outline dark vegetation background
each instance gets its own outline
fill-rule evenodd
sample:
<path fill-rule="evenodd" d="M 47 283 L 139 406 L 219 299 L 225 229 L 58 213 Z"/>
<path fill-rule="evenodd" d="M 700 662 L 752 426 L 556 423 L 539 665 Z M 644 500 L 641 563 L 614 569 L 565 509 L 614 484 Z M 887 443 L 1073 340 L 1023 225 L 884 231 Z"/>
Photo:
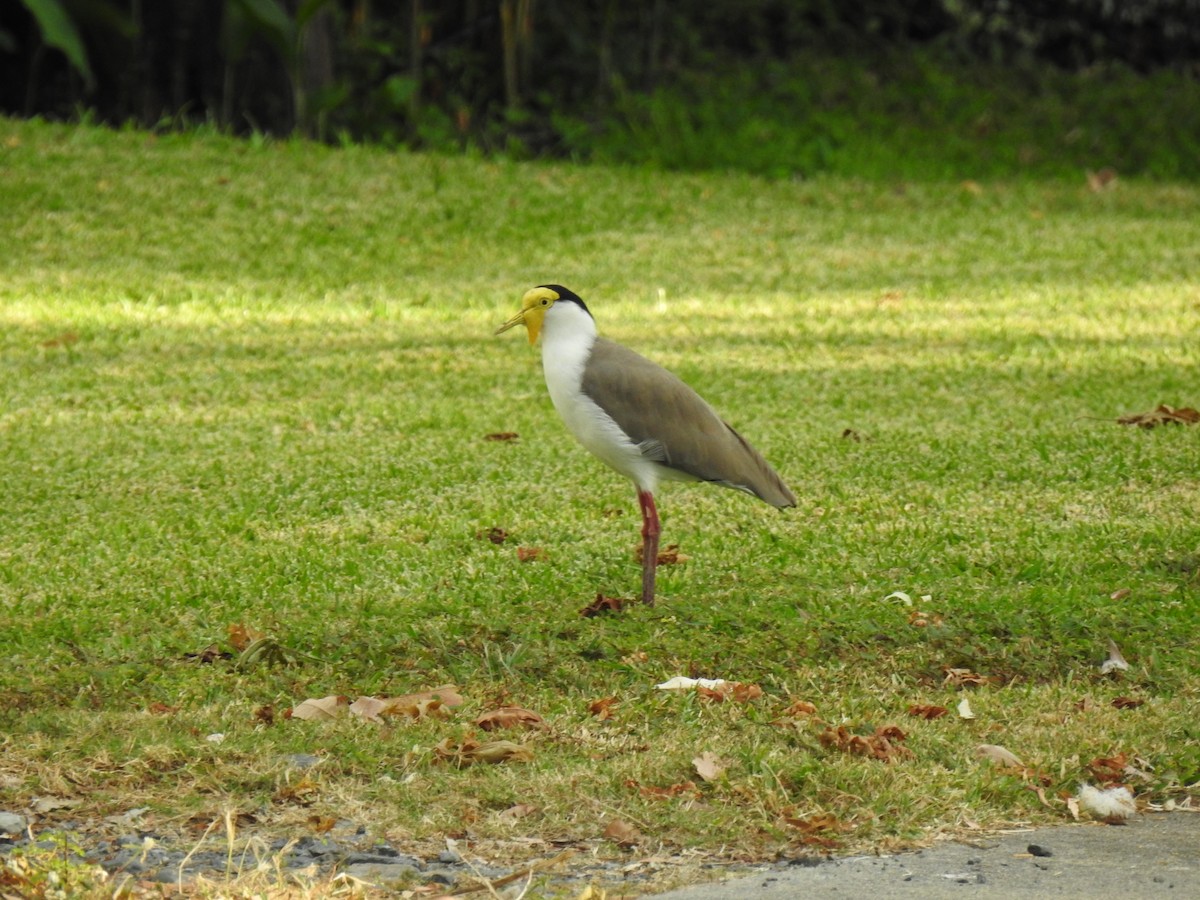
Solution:
<path fill-rule="evenodd" d="M 320 140 L 653 164 L 675 168 L 733 168 L 786 178 L 830 172 L 867 177 L 1051 175 L 1110 167 L 1119 172 L 1170 178 L 1200 177 L 1200 0 L 720 0 L 51 0 L 3 0 L 0 4 L 0 109 L 11 115 L 88 119 L 155 129 L 214 127 L 239 133 L 299 134 Z"/>

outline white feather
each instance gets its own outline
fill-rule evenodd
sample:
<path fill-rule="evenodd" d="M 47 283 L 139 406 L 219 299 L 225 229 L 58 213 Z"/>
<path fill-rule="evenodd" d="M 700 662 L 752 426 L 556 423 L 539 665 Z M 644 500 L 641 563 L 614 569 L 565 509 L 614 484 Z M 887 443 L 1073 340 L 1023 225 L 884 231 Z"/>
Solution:
<path fill-rule="evenodd" d="M 1132 795 L 1128 788 L 1121 786 L 1100 789 L 1082 782 L 1077 795 L 1080 806 L 1099 819 L 1128 819 L 1136 813 L 1136 806 Z"/>
<path fill-rule="evenodd" d="M 581 390 L 583 373 L 598 335 L 593 318 L 574 302 L 557 302 L 547 311 L 542 328 L 542 358 L 544 375 L 553 404 L 568 429 L 585 448 L 612 468 L 629 478 L 642 490 L 655 492 L 662 471 L 653 458 L 631 440 L 603 410 Z"/>

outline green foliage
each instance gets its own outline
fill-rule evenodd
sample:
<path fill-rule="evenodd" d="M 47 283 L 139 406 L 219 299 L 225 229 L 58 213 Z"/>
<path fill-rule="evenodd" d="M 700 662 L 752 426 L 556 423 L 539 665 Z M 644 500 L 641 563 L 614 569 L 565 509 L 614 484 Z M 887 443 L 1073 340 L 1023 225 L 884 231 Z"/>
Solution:
<path fill-rule="evenodd" d="M 1200 178 L 1200 83 L 1165 71 L 1148 78 L 1119 67 L 1072 75 L 1039 64 L 1028 68 L 955 63 L 944 57 L 919 54 L 870 63 L 823 57 L 752 69 L 721 70 L 691 77 L 648 94 L 625 92 L 598 128 L 576 124 L 562 133 L 576 156 L 678 169 L 741 170 L 774 177 L 810 177 L 822 173 L 871 178 L 962 178 L 1074 176 L 1105 167 L 1163 178 Z"/>
<path fill-rule="evenodd" d="M 62 51 L 74 69 L 83 77 L 88 93 L 95 87 L 95 77 L 85 48 L 79 32 L 74 22 L 63 5 L 59 0 L 21 0 L 26 9 L 31 13 L 38 25 L 42 38 L 46 45 L 57 48 Z"/>

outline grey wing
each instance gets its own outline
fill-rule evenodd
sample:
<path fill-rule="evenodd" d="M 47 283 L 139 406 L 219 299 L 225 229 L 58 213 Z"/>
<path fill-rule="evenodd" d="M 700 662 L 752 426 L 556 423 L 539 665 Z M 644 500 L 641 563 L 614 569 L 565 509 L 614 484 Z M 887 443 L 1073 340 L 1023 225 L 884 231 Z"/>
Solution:
<path fill-rule="evenodd" d="M 582 390 L 603 408 L 647 457 L 688 476 L 753 493 L 776 507 L 795 506 L 795 497 L 765 459 L 729 425 L 692 389 L 670 372 L 622 346 L 601 338 L 596 342 L 582 380 Z"/>

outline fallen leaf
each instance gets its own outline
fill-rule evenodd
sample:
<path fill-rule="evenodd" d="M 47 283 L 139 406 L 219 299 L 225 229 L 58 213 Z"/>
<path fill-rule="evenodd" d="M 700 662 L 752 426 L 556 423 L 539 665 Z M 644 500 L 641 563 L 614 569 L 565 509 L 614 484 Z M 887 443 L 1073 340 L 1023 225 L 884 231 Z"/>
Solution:
<path fill-rule="evenodd" d="M 536 728 L 543 729 L 549 727 L 543 717 L 532 711 L 518 707 L 504 707 L 482 714 L 475 721 L 475 725 L 486 731 L 496 730 L 506 728 Z"/>
<path fill-rule="evenodd" d="M 517 557 L 520 562 L 543 561 L 548 560 L 548 554 L 544 549 L 536 547 L 517 547 Z"/>
<path fill-rule="evenodd" d="M 887 762 L 902 758 L 911 758 L 914 754 L 900 743 L 907 739 L 905 733 L 895 725 L 878 727 L 871 735 L 861 735 L 850 732 L 845 726 L 830 727 L 817 737 L 823 746 Z"/>
<path fill-rule="evenodd" d="M 63 347 L 69 347 L 75 344 L 79 341 L 79 336 L 77 332 L 67 331 L 53 338 L 41 342 L 41 347 L 49 349 Z"/>
<path fill-rule="evenodd" d="M 1127 754 L 1120 753 L 1111 757 L 1098 757 L 1089 762 L 1086 767 L 1095 779 L 1106 784 L 1118 783 L 1123 780 L 1125 768 L 1128 764 Z"/>
<path fill-rule="evenodd" d="M 626 603 L 623 599 L 611 597 L 598 593 L 595 600 L 580 611 L 580 615 L 587 618 L 594 617 L 603 613 L 614 612 L 620 612 Z"/>
<path fill-rule="evenodd" d="M 332 816 L 323 816 L 313 815 L 308 818 L 307 823 L 313 832 L 319 834 L 324 834 L 329 832 L 336 826 L 338 819 Z"/>
<path fill-rule="evenodd" d="M 1110 638 L 1108 641 L 1108 657 L 1099 667 L 1102 675 L 1107 675 L 1117 671 L 1125 671 L 1129 669 L 1129 665 L 1123 656 L 1120 650 L 1114 641 Z"/>
<path fill-rule="evenodd" d="M 64 809 L 70 809 L 79 806 L 82 801 L 78 799 L 50 797 L 40 797 L 33 800 L 29 808 L 34 812 L 40 814 L 44 814 Z"/>
<path fill-rule="evenodd" d="M 642 835 L 636 827 L 622 820 L 614 819 L 608 823 L 603 833 L 603 837 L 623 848 L 629 848 L 637 845 L 642 839 Z"/>
<path fill-rule="evenodd" d="M 857 443 L 862 441 L 861 435 L 853 428 L 845 427 L 841 434 L 841 438 L 851 440 Z"/>
<path fill-rule="evenodd" d="M 516 804 L 496 814 L 495 818 L 500 822 L 507 824 L 513 824 L 519 820 L 536 814 L 541 811 L 538 807 L 528 804 Z"/>
<path fill-rule="evenodd" d="M 497 526 L 491 528 L 486 531 L 482 530 L 476 532 L 476 539 L 480 540 L 487 539 L 492 543 L 498 545 L 503 543 L 507 540 L 508 534 L 503 528 Z"/>
<path fill-rule="evenodd" d="M 971 708 L 968 697 L 963 697 L 957 705 L 957 712 L 961 719 L 968 720 L 975 719 L 976 717 Z"/>
<path fill-rule="evenodd" d="M 763 697 L 763 690 L 757 685 L 738 682 L 724 682 L 713 689 L 700 684 L 696 688 L 697 697 L 712 702 L 723 702 L 730 700 L 739 703 L 746 703 Z"/>
<path fill-rule="evenodd" d="M 1110 167 L 1105 167 L 1095 172 L 1087 170 L 1085 174 L 1089 190 L 1093 192 L 1100 192 L 1113 187 L 1116 185 L 1118 177 L 1117 171 Z"/>
<path fill-rule="evenodd" d="M 287 718 L 314 721 L 332 720 L 338 718 L 346 713 L 349 705 L 349 698 L 339 695 L 332 695 L 319 699 L 308 699 L 291 709 L 287 714 Z"/>
<path fill-rule="evenodd" d="M 1122 588 L 1114 591 L 1110 594 L 1110 600 L 1117 601 L 1123 600 L 1130 596 L 1132 592 L 1130 588 Z"/>
<path fill-rule="evenodd" d="M 1051 809 L 1055 808 L 1046 796 L 1045 789 L 1039 785 L 1028 784 L 1024 786 L 1029 790 L 1033 791 L 1038 797 L 1039 801 L 1044 806 Z"/>
<path fill-rule="evenodd" d="M 912 705 L 908 707 L 908 714 L 911 716 L 932 720 L 948 714 L 948 708 L 934 705 Z"/>
<path fill-rule="evenodd" d="M 180 706 L 172 706 L 159 702 L 153 702 L 147 708 L 147 713 L 153 715 L 170 715 L 179 711 Z"/>
<path fill-rule="evenodd" d="M 1068 811 L 1074 820 L 1078 821 L 1080 817 L 1080 805 L 1077 797 L 1072 796 L 1066 799 L 1066 803 Z"/>
<path fill-rule="evenodd" d="M 228 630 L 229 642 L 236 652 L 242 653 L 255 641 L 265 637 L 265 634 L 242 624 L 230 624 Z"/>
<path fill-rule="evenodd" d="M 711 690 L 716 689 L 728 683 L 723 679 L 699 679 L 682 676 L 676 676 L 664 682 L 656 685 L 656 689 L 663 690 L 689 690 L 702 687 Z"/>
<path fill-rule="evenodd" d="M 1024 768 L 1024 763 L 1014 754 L 1003 746 L 990 744 L 981 744 L 976 747 L 976 755 L 981 758 L 989 760 L 997 765 Z"/>
<path fill-rule="evenodd" d="M 451 738 L 447 738 L 434 747 L 435 756 L 460 768 L 465 768 L 475 763 L 499 764 L 510 761 L 521 762 L 533 761 L 534 756 L 531 750 L 526 746 L 505 740 L 489 741 L 481 743 L 469 738 L 457 743 Z"/>
<path fill-rule="evenodd" d="M 1145 703 L 1145 699 L 1140 699 L 1122 696 L 1115 698 L 1111 701 L 1111 705 L 1117 709 L 1135 709 L 1141 706 Z"/>
<path fill-rule="evenodd" d="M 913 602 L 911 596 L 905 592 L 897 590 L 883 598 L 885 602 L 887 601 L 896 600 L 907 606 L 912 606 Z"/>
<path fill-rule="evenodd" d="M 944 617 L 939 614 L 932 613 L 920 610 L 914 610 L 909 614 L 908 622 L 910 626 L 921 628 L 942 625 L 944 622 Z"/>
<path fill-rule="evenodd" d="M 811 702 L 803 700 L 795 700 L 783 711 L 783 716 L 793 717 L 808 716 L 816 715 L 817 710 L 816 706 Z"/>
<path fill-rule="evenodd" d="M 267 704 L 257 708 L 254 712 L 254 720 L 264 725 L 273 725 L 275 721 L 275 710 L 273 704 Z"/>
<path fill-rule="evenodd" d="M 692 763 L 698 776 L 705 782 L 713 782 L 723 777 L 727 768 L 727 764 L 723 762 L 711 751 L 705 751 L 693 759 Z"/>
<path fill-rule="evenodd" d="M 644 798 L 660 800 L 675 799 L 686 795 L 693 799 L 699 799 L 703 796 L 696 784 L 690 780 L 674 784 L 667 787 L 661 787 L 650 785 L 643 785 L 633 779 L 628 779 L 625 783 L 626 787 L 634 789 Z"/>
<path fill-rule="evenodd" d="M 1190 425 L 1200 422 L 1200 411 L 1190 407 L 1174 408 L 1165 404 L 1161 404 L 1149 412 L 1125 415 L 1117 418 L 1117 423 L 1125 425 L 1135 425 L 1142 428 L 1148 429 L 1167 424 Z"/>
<path fill-rule="evenodd" d="M 617 705 L 618 700 L 617 696 L 613 696 L 592 701 L 588 706 L 588 710 L 590 714 L 598 719 L 603 720 L 612 718 L 612 708 Z"/>
<path fill-rule="evenodd" d="M 512 442 L 519 439 L 519 433 L 513 432 L 497 432 L 484 435 L 486 440 L 496 442 Z"/>
<path fill-rule="evenodd" d="M 985 676 L 980 675 L 967 668 L 943 667 L 944 677 L 943 685 L 956 687 L 963 686 L 979 686 L 987 684 L 992 680 Z"/>
<path fill-rule="evenodd" d="M 668 565 L 672 565 L 685 562 L 690 558 L 687 555 L 680 553 L 678 544 L 672 544 L 657 553 L 657 564 L 661 566 Z M 635 557 L 638 563 L 642 563 L 644 558 L 644 550 L 643 546 L 639 544 L 635 550 Z"/>
<path fill-rule="evenodd" d="M 783 821 L 789 826 L 807 834 L 813 834 L 821 832 L 831 832 L 838 833 L 848 830 L 848 826 L 831 813 L 818 813 L 805 817 L 784 816 Z"/>
<path fill-rule="evenodd" d="M 413 719 L 434 718 L 448 718 L 447 708 L 453 708 L 461 705 L 464 701 L 455 685 L 447 684 L 436 688 L 390 698 L 360 697 L 348 708 L 351 714 L 371 721 L 382 722 L 385 717 L 405 717 Z"/>
<path fill-rule="evenodd" d="M 306 775 L 294 784 L 286 784 L 277 791 L 273 798 L 276 803 L 294 803 L 307 806 L 316 801 L 319 791 L 319 785 Z"/>

